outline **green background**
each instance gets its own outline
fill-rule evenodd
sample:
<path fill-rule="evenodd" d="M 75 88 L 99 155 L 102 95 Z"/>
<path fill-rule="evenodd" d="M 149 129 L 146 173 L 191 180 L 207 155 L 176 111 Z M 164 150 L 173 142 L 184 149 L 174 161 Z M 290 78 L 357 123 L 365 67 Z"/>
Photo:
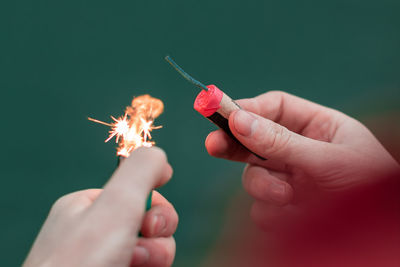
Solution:
<path fill-rule="evenodd" d="M 155 140 L 167 153 L 175 171 L 174 178 L 161 191 L 175 206 L 180 216 L 180 225 L 176 234 L 177 252 L 175 266 L 195 266 L 203 260 L 219 231 L 227 203 L 240 188 L 240 172 L 242 165 L 208 157 L 204 147 L 204 139 L 213 126 L 193 110 L 192 106 L 197 90 L 180 77 L 162 58 L 169 53 L 186 71 L 207 84 L 214 83 L 233 98 L 251 97 L 270 90 L 283 90 L 340 110 L 362 120 L 371 115 L 399 110 L 400 80 L 400 2 L 396 0 L 357 1 L 353 0 L 329 1 L 236 1 L 196 0 L 174 1 L 92 1 L 17 0 L 1 2 L 0 7 L 1 38 L 0 42 L 1 136 L 0 236 L 1 266 L 15 266 L 21 264 L 52 204 L 61 195 L 77 190 L 102 186 L 116 167 L 114 143 L 103 144 L 109 128 L 86 121 L 88 116 L 107 121 L 110 115 L 119 116 L 133 96 L 148 93 L 165 101 L 165 112 L 155 123 L 165 127 L 153 133 Z"/>

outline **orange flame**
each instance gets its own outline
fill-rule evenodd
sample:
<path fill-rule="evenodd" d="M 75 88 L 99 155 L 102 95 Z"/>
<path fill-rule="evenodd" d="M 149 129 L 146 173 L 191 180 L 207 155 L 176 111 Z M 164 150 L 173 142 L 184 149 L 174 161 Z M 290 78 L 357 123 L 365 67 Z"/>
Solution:
<path fill-rule="evenodd" d="M 150 133 L 152 130 L 161 128 L 163 126 L 153 126 L 154 119 L 158 117 L 163 111 L 164 107 L 163 103 L 160 99 L 154 98 L 149 95 L 144 95 L 133 98 L 131 105 L 127 107 L 124 116 L 117 119 L 112 116 L 111 117 L 114 122 L 110 123 L 103 122 L 92 118 L 87 118 L 91 121 L 105 125 L 110 126 L 109 137 L 104 141 L 107 142 L 116 136 L 116 141 L 119 145 L 117 149 L 117 155 L 119 156 L 128 157 L 132 151 L 140 147 L 150 147 L 154 145 L 155 141 L 150 141 L 152 137 Z"/>

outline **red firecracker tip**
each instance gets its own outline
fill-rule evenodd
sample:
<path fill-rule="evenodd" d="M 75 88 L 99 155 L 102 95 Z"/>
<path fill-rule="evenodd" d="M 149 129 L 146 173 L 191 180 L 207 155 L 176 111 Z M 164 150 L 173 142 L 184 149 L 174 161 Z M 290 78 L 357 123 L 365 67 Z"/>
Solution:
<path fill-rule="evenodd" d="M 220 104 L 221 101 L 223 96 L 223 92 L 214 85 L 207 85 L 208 91 L 202 90 L 198 95 L 195 100 L 194 105 L 194 109 L 204 116 L 207 117 L 211 116 L 213 114 L 221 107 Z"/>

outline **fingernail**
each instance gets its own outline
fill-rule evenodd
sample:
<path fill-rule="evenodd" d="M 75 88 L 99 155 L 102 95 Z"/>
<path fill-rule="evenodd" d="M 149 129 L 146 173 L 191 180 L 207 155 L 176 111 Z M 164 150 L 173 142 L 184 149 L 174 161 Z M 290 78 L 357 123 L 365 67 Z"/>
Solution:
<path fill-rule="evenodd" d="M 149 258 L 149 253 L 147 249 L 143 247 L 139 246 L 138 246 L 134 248 L 134 251 L 131 263 L 131 266 L 138 266 L 144 264 Z"/>
<path fill-rule="evenodd" d="M 242 110 L 238 110 L 240 111 L 237 111 L 234 117 L 234 126 L 236 130 L 240 135 L 245 136 L 251 136 L 251 135 L 255 130 L 257 126 L 258 122 L 258 120 L 253 116 L 247 112 Z"/>
<path fill-rule="evenodd" d="M 268 189 L 270 197 L 274 200 L 279 202 L 283 202 L 285 199 L 286 187 L 284 184 L 276 183 L 271 183 Z"/>
<path fill-rule="evenodd" d="M 151 232 L 153 236 L 162 233 L 166 225 L 166 221 L 164 217 L 165 216 L 159 215 L 155 215 L 152 220 L 151 227 Z"/>

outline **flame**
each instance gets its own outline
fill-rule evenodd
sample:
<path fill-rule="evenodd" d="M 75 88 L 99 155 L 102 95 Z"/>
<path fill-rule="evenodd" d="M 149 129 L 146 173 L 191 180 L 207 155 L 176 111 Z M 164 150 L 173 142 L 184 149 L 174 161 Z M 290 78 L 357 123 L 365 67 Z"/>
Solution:
<path fill-rule="evenodd" d="M 154 146 L 155 142 L 151 141 L 152 137 L 150 131 L 161 128 L 163 126 L 153 126 L 154 119 L 158 117 L 163 111 L 164 107 L 163 103 L 160 99 L 154 98 L 149 95 L 143 95 L 138 97 L 133 98 L 131 105 L 126 108 L 124 116 L 116 118 L 111 115 L 111 119 L 115 122 L 108 123 L 91 118 L 87 118 L 91 121 L 111 127 L 109 133 L 109 137 L 104 141 L 107 142 L 115 137 L 116 143 L 118 143 L 117 154 L 119 156 L 128 157 L 132 151 L 142 146 L 147 147 Z"/>

